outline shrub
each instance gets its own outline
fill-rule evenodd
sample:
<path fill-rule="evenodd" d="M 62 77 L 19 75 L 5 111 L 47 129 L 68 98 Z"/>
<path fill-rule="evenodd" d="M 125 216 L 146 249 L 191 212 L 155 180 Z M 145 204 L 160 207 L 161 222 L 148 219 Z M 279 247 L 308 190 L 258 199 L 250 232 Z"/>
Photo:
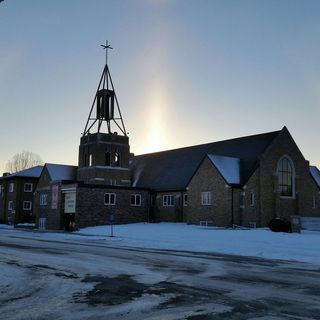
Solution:
<path fill-rule="evenodd" d="M 269 223 L 269 228 L 274 232 L 291 232 L 291 222 L 284 218 L 273 218 Z"/>

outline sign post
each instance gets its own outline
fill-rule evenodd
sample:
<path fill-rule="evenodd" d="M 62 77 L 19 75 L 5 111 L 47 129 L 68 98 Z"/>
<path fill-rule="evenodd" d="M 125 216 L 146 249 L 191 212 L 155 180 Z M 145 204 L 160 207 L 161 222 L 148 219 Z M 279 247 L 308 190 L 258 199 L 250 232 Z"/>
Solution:
<path fill-rule="evenodd" d="M 113 230 L 114 215 L 112 213 L 109 217 L 111 229 L 111 233 L 110 237 L 114 237 Z"/>

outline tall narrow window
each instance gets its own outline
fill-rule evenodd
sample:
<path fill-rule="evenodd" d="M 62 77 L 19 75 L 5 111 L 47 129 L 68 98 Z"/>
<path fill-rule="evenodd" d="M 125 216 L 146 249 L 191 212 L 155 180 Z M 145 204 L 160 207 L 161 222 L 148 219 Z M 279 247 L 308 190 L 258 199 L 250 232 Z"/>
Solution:
<path fill-rule="evenodd" d="M 289 158 L 285 156 L 285 157 L 281 158 L 278 163 L 278 184 L 279 188 L 280 196 L 287 197 L 293 197 L 294 195 L 294 170 L 293 165 Z"/>
<path fill-rule="evenodd" d="M 10 183 L 9 186 L 9 192 L 13 192 L 14 190 L 14 183 Z"/>
<path fill-rule="evenodd" d="M 111 164 L 111 156 L 110 152 L 106 152 L 105 155 L 105 166 L 110 166 Z"/>
<path fill-rule="evenodd" d="M 174 206 L 174 199 L 173 195 L 163 195 L 163 206 Z"/>
<path fill-rule="evenodd" d="M 250 194 L 250 205 L 253 206 L 255 205 L 255 195 L 252 191 Z"/>
<path fill-rule="evenodd" d="M 204 205 L 211 205 L 211 192 L 201 192 L 201 204 Z"/>
<path fill-rule="evenodd" d="M 184 194 L 183 195 L 183 206 L 187 206 L 188 204 L 188 194 L 186 193 Z"/>
<path fill-rule="evenodd" d="M 40 206 L 44 206 L 47 205 L 48 201 L 48 195 L 46 194 L 40 194 Z"/>
<path fill-rule="evenodd" d="M 8 210 L 13 210 L 13 201 L 9 201 L 8 204 Z"/>
<path fill-rule="evenodd" d="M 117 152 L 115 154 L 115 165 L 116 167 L 120 167 L 120 154 L 121 153 Z"/>
<path fill-rule="evenodd" d="M 89 166 L 92 166 L 92 155 L 90 152 L 89 157 Z"/>

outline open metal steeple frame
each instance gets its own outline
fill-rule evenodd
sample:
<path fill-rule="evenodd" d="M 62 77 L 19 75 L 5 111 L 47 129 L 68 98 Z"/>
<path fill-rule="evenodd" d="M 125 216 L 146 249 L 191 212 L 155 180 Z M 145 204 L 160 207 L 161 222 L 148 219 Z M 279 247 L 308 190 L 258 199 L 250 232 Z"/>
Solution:
<path fill-rule="evenodd" d="M 82 134 L 84 136 L 90 134 L 90 130 L 97 124 L 97 131 L 98 133 L 102 131 L 103 123 L 106 123 L 106 129 L 109 134 L 113 133 L 112 131 L 111 124 L 114 123 L 119 130 L 120 130 L 125 137 L 127 134 L 118 101 L 117 96 L 115 92 L 114 86 L 108 65 L 108 49 L 113 49 L 106 40 L 106 45 L 101 45 L 106 51 L 106 61 L 99 83 L 92 105 L 90 111 L 84 130 Z M 112 117 L 112 119 L 107 119 L 99 117 L 94 117 L 94 108 L 96 104 L 97 100 L 98 92 L 105 89 L 111 90 L 113 94 L 116 107 L 118 113 L 117 117 Z"/>

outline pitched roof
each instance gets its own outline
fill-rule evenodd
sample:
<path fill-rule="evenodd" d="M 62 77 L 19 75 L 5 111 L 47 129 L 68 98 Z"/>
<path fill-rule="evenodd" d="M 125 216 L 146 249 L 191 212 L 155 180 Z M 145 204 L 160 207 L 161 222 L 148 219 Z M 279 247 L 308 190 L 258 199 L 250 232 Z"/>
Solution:
<path fill-rule="evenodd" d="M 68 180 L 75 180 L 76 178 L 76 172 L 77 166 L 67 165 L 58 164 L 46 163 L 45 165 L 51 178 L 53 181 Z"/>
<path fill-rule="evenodd" d="M 37 166 L 22 170 L 18 172 L 5 176 L 5 178 L 18 177 L 26 177 L 39 178 L 42 170 L 43 168 L 44 167 L 39 165 Z"/>
<path fill-rule="evenodd" d="M 240 159 L 238 158 L 222 156 L 214 155 L 208 155 L 209 160 L 211 161 L 225 180 L 228 184 L 240 184 Z"/>
<path fill-rule="evenodd" d="M 266 133 L 238 138 L 211 143 L 154 153 L 135 156 L 132 160 L 131 165 L 133 186 L 150 188 L 156 190 L 180 190 L 186 188 L 190 180 L 203 159 L 208 154 L 212 154 L 219 156 L 231 157 L 240 159 L 240 183 L 245 183 L 253 172 L 258 164 L 258 157 L 263 154 L 267 148 L 278 135 L 282 131 L 275 131 Z"/>
<path fill-rule="evenodd" d="M 309 169 L 312 176 L 318 186 L 319 188 L 320 186 L 320 173 L 319 169 L 315 166 L 310 166 Z"/>

